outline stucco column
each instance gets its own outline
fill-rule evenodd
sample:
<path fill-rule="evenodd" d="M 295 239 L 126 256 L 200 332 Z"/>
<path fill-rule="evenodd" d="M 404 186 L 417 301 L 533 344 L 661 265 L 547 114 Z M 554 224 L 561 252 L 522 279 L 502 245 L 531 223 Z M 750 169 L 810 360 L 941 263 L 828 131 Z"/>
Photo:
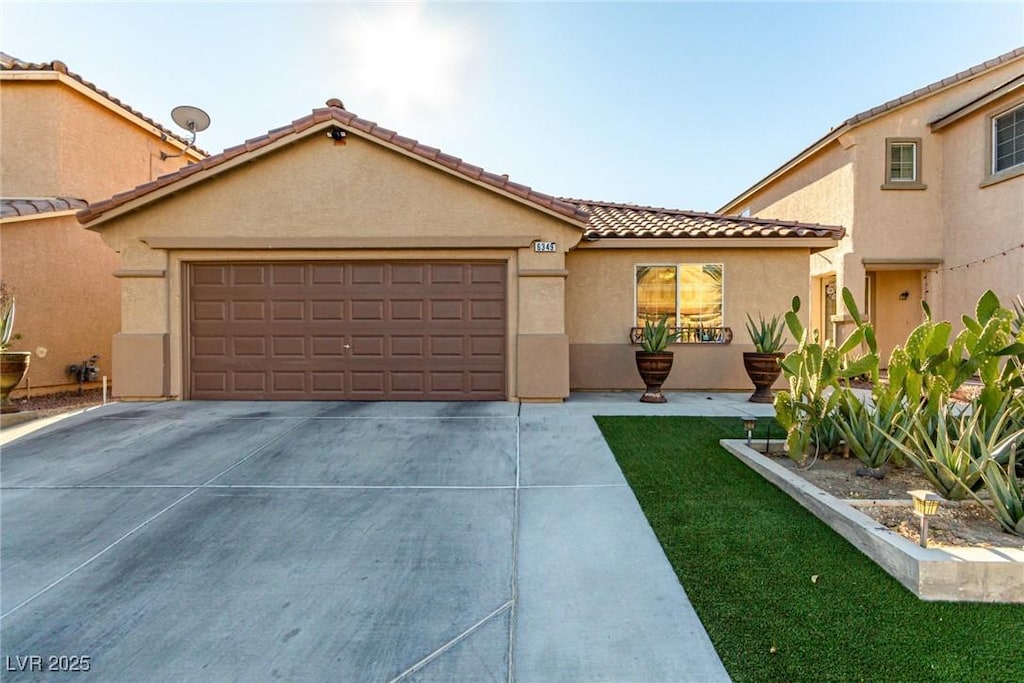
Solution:
<path fill-rule="evenodd" d="M 569 396 L 569 345 L 565 327 L 565 279 L 568 273 L 565 269 L 564 252 L 550 253 L 537 253 L 525 249 L 520 251 L 518 276 L 519 330 L 517 341 L 517 392 L 520 399 L 526 401 L 559 401 Z"/>
<path fill-rule="evenodd" d="M 112 340 L 112 369 L 117 381 L 114 387 L 115 396 L 124 399 L 146 399 L 161 398 L 169 396 L 170 360 L 168 305 L 168 260 L 166 251 L 152 249 L 141 243 L 122 249 L 122 267 L 113 274 L 122 281 L 122 329 Z"/>
<path fill-rule="evenodd" d="M 859 255 L 848 253 L 843 256 L 843 268 L 837 271 L 837 281 L 836 314 L 832 317 L 835 324 L 836 343 L 839 344 L 846 339 L 855 327 L 853 319 L 846 307 L 842 294 L 843 288 L 849 289 L 862 315 L 866 309 L 865 294 L 865 270 Z"/>

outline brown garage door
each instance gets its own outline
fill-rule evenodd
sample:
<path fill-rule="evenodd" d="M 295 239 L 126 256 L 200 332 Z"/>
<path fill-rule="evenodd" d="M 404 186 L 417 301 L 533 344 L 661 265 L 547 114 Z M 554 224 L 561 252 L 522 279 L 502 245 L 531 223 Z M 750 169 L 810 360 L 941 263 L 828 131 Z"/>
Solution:
<path fill-rule="evenodd" d="M 189 269 L 189 397 L 195 399 L 350 400 L 500 400 L 506 398 L 506 267 L 504 263 L 430 262 L 287 262 L 277 263 L 193 264 Z"/>

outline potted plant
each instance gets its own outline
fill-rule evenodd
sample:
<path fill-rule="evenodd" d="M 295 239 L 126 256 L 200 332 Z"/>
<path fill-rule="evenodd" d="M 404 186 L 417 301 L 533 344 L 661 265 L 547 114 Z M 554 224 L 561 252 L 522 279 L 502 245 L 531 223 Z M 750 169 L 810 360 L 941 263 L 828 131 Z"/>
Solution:
<path fill-rule="evenodd" d="M 771 388 L 781 373 L 780 361 L 785 356 L 780 350 L 783 345 L 784 325 L 780 316 L 776 315 L 768 322 L 760 313 L 758 324 L 747 314 L 747 329 L 756 351 L 743 353 L 744 368 L 755 387 L 755 391 L 748 400 L 757 403 L 773 403 L 774 395 Z"/>
<path fill-rule="evenodd" d="M 27 371 L 30 359 L 30 352 L 14 352 L 8 350 L 10 342 L 19 337 L 13 334 L 13 326 L 15 314 L 15 297 L 5 284 L 0 283 L 0 413 L 18 412 L 18 408 L 9 404 L 9 393 L 18 386 Z"/>
<path fill-rule="evenodd" d="M 667 323 L 668 315 L 663 315 L 656 324 L 646 320 L 640 340 L 642 349 L 635 352 L 636 364 L 641 378 L 645 385 L 645 393 L 640 397 L 640 402 L 663 403 L 667 401 L 661 390 L 662 385 L 669 375 L 673 363 L 674 353 L 666 350 L 669 343 L 680 338 L 681 332 L 670 327 Z"/>

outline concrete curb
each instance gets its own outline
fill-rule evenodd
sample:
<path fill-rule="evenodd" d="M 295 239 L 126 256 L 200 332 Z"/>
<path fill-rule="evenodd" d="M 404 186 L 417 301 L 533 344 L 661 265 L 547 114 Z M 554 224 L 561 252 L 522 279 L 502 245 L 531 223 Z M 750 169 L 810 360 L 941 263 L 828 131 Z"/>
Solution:
<path fill-rule="evenodd" d="M 845 502 L 829 494 L 748 447 L 743 440 L 721 440 L 721 445 L 756 472 L 788 494 L 852 544 L 922 600 L 933 601 L 1024 603 L 1024 551 L 1012 548 L 922 548 L 885 527 Z"/>

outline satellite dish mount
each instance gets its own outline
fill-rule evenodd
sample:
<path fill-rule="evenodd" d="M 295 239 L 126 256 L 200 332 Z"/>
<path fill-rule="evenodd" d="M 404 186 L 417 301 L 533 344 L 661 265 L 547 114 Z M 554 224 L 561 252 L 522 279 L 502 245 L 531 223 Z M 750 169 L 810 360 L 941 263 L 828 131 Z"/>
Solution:
<path fill-rule="evenodd" d="M 194 145 L 197 133 L 205 130 L 210 126 L 211 120 L 208 114 L 197 107 L 186 105 L 174 107 L 171 113 L 172 120 L 180 127 L 191 133 L 191 138 L 185 148 L 178 154 L 170 155 L 162 151 L 159 153 L 162 160 L 184 156 Z"/>

